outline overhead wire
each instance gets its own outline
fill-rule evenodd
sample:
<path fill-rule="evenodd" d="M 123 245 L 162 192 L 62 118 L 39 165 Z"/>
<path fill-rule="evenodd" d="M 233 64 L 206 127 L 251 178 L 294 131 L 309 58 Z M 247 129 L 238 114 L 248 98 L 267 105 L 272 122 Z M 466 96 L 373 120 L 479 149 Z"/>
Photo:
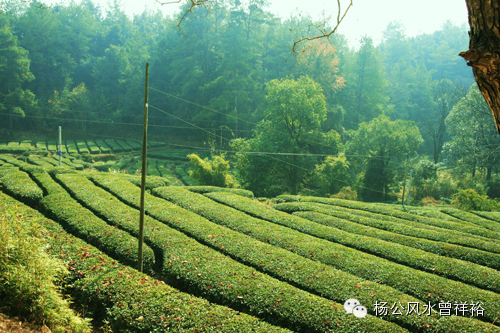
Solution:
<path fill-rule="evenodd" d="M 114 116 L 113 114 L 94 111 L 81 110 L 66 108 L 61 108 L 60 111 L 67 112 L 76 113 L 93 114 Z M 53 108 L 37 106 L 23 106 L 15 104 L 4 103 L 3 105 L 5 106 L 18 107 L 22 107 L 23 109 L 40 110 L 53 110 Z M 232 122 L 217 120 L 193 120 L 198 123 L 200 122 L 207 123 L 216 123 L 231 124 L 235 124 L 238 122 Z M 142 117 L 143 115 L 125 114 L 117 116 L 132 117 Z M 155 119 L 168 119 L 167 117 L 149 116 L 148 114 L 148 119 L 154 118 Z"/>
<path fill-rule="evenodd" d="M 171 116 L 184 122 L 187 124 L 211 134 L 213 134 L 187 121 L 177 117 L 157 107 L 153 106 L 149 103 L 149 107 Z M 304 170 L 308 172 L 309 172 L 313 171 L 298 165 L 282 160 L 276 157 L 270 155 L 266 155 L 267 157 L 288 165 L 292 166 L 296 168 Z M 367 189 L 371 191 L 380 193 L 384 194 L 385 192 L 373 189 L 370 188 L 365 186 L 360 186 L 363 188 Z M 350 183 L 344 180 L 333 178 L 330 179 L 349 185 Z M 242 154 L 249 153 L 258 154 L 261 152 L 249 152 L 243 151 L 241 152 L 239 151 L 235 153 L 244 153 Z M 222 138 L 228 141 L 230 141 L 230 140 L 226 138 Z"/>
<path fill-rule="evenodd" d="M 165 95 L 185 102 L 199 107 L 209 111 L 213 112 L 241 121 L 257 126 L 258 124 L 259 123 L 252 122 L 232 115 L 216 110 L 185 99 L 151 87 L 148 88 L 155 91 L 156 91 Z M 304 142 L 318 145 L 322 146 L 336 150 L 336 147 L 333 147 L 326 144 L 305 139 L 303 139 Z M 276 133 L 284 135 L 288 135 L 287 133 L 274 129 L 269 129 L 272 131 Z"/>
<path fill-rule="evenodd" d="M 32 118 L 41 119 L 56 120 L 68 122 L 77 122 L 96 123 L 103 124 L 120 125 L 143 126 L 143 123 L 133 123 L 121 122 L 107 121 L 97 120 L 83 119 L 63 118 L 57 117 L 37 116 L 29 115 L 21 116 L 13 114 L 0 113 L 0 116 L 12 116 L 18 118 Z M 148 124 L 149 127 L 169 128 L 186 129 L 191 129 L 192 127 L 181 126 L 169 125 L 162 125 Z M 232 131 L 231 129 L 225 128 L 205 128 L 204 131 Z M 248 132 L 252 130 L 250 130 L 243 129 L 238 131 L 244 131 Z M 214 132 L 210 132 L 208 133 L 214 134 Z"/>

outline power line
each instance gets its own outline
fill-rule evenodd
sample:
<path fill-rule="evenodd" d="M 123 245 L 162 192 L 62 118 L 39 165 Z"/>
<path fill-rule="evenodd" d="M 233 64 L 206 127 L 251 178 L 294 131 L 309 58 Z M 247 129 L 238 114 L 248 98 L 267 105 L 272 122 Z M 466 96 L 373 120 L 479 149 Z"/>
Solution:
<path fill-rule="evenodd" d="M 222 112 L 196 103 L 168 93 L 151 87 L 149 88 L 153 90 L 168 96 L 202 108 L 212 112 L 218 113 L 231 118 L 236 119 L 256 126 L 259 124 L 243 119 L 239 118 L 235 116 L 228 114 Z M 304 139 L 301 140 L 307 143 L 314 144 L 329 148 L 336 150 L 337 148 L 322 143 Z M 285 135 L 289 135 L 289 134 L 278 130 L 272 129 L 269 130 L 279 134 Z M 176 118 L 179 119 L 180 121 L 180 118 Z"/>
<path fill-rule="evenodd" d="M 138 123 L 115 122 L 113 121 L 91 120 L 80 119 L 62 118 L 57 117 L 35 116 L 21 116 L 14 114 L 10 114 L 0 113 L 0 115 L 7 116 L 12 116 L 18 118 L 32 118 L 41 119 L 56 120 L 70 122 L 79 122 L 94 123 L 103 124 L 120 125 L 124 125 L 141 126 L 144 124 Z M 189 129 L 193 129 L 190 127 L 183 126 L 165 125 L 151 125 L 151 124 L 147 126 L 154 127 L 166 128 Z M 231 129 L 219 128 L 206 128 L 204 129 L 200 127 L 198 128 L 213 134 L 215 133 L 207 131 L 211 131 L 209 130 L 216 131 L 232 131 Z M 252 131 L 250 130 L 238 130 L 241 131 Z"/>
<path fill-rule="evenodd" d="M 76 109 L 62 108 L 58 110 L 66 112 L 76 113 L 81 114 L 81 113 L 88 114 L 97 114 L 103 116 L 110 116 L 131 117 L 142 117 L 142 115 L 128 114 L 118 115 L 114 115 L 111 113 L 100 112 L 94 111 L 80 111 Z M 7 103 L 2 105 L 14 107 L 20 107 L 24 109 L 39 110 L 53 110 L 53 108 L 36 106 L 25 106 Z M 236 124 L 236 122 L 232 122 L 216 120 L 192 120 L 199 123 L 215 123 L 232 124 Z M 169 119 L 166 117 L 148 116 L 149 119 L 153 118 L 158 119 Z"/>

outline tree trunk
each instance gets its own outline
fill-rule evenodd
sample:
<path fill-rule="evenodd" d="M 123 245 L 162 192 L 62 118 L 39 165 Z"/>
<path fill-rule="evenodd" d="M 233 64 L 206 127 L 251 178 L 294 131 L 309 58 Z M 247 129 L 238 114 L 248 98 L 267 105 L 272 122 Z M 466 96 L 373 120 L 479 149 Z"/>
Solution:
<path fill-rule="evenodd" d="M 470 36 L 469 50 L 458 54 L 463 57 L 473 69 L 474 76 L 479 88 L 491 110 L 493 115 L 497 130 L 500 134 L 500 2 L 497 0 L 466 0 L 469 16 L 469 23 L 470 27 L 469 38 Z"/>

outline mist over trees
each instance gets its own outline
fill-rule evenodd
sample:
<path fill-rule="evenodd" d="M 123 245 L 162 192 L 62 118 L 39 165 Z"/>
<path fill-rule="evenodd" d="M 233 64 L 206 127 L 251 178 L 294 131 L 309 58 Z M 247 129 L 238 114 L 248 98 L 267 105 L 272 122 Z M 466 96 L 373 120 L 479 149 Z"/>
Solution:
<path fill-rule="evenodd" d="M 197 6 L 177 25 L 183 14 L 171 18 L 150 10 L 129 18 L 116 1 L 106 9 L 88 0 L 43 9 L 4 1 L 0 18 L 0 139 L 6 140 L 14 134 L 47 134 L 60 124 L 77 137 L 124 135 L 141 138 L 145 61 L 150 62 L 150 135 L 159 139 L 186 142 L 212 142 L 214 148 L 236 152 L 226 155 L 238 169 L 236 177 L 241 184 L 261 195 L 274 195 L 282 192 L 334 194 L 349 185 L 365 200 L 390 200 L 402 185 L 406 153 L 410 150 L 410 169 L 424 159 L 443 169 L 454 168 L 470 176 L 493 180 L 498 170 L 498 159 L 494 157 L 500 138 L 490 137 L 491 122 L 486 122 L 473 110 L 481 108 L 471 71 L 457 53 L 467 49 L 468 41 L 467 27 L 447 22 L 437 32 L 411 37 L 405 35 L 404 23 L 395 21 L 388 25 L 378 46 L 370 37 L 362 37 L 357 48 L 350 47 L 344 36 L 336 34 L 327 39 L 302 42 L 300 52 L 290 52 L 294 41 L 310 34 L 311 19 L 302 15 L 282 19 L 269 12 L 264 0 L 236 1 L 219 1 L 210 7 Z M 248 155 L 249 151 L 265 153 L 292 153 L 296 155 Z M 320 173 L 326 170 L 339 180 L 333 182 Z"/>

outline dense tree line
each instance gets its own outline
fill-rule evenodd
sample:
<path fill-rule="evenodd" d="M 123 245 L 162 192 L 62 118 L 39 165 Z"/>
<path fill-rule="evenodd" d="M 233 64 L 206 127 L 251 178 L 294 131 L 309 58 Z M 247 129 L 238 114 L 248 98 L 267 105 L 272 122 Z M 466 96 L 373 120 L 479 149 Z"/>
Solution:
<path fill-rule="evenodd" d="M 214 147 L 240 152 L 234 160 L 239 167 L 239 182 L 255 191 L 275 185 L 271 191 L 261 191 L 264 196 L 286 191 L 296 193 L 306 188 L 325 194 L 334 194 L 342 188 L 340 181 L 357 189 L 359 195 L 368 200 L 389 200 L 395 184 L 403 179 L 406 153 L 410 149 L 410 167 L 417 167 L 423 158 L 463 170 L 473 176 L 483 167 L 489 181 L 496 172 L 499 163 L 490 149 L 499 143 L 488 135 L 491 126 L 482 123 L 484 116 L 466 116 L 468 123 L 461 123 L 458 119 L 468 112 L 474 112 L 475 98 L 472 73 L 457 53 L 467 48 L 468 38 L 466 27 L 447 22 L 436 32 L 409 38 L 405 35 L 403 23 L 393 22 L 387 26 L 380 44 L 376 46 L 371 38 L 363 36 L 357 48 L 351 48 L 343 35 L 301 43 L 298 53 L 290 52 L 294 41 L 309 34 L 314 22 L 306 16 L 279 18 L 268 11 L 264 0 L 237 1 L 223 0 L 211 3 L 210 7 L 196 7 L 177 25 L 183 13 L 173 17 L 147 11 L 129 18 L 116 1 L 105 9 L 88 0 L 43 9 L 14 2 L 3 3 L 0 21 L 0 126 L 5 133 L 33 132 L 42 133 L 61 124 L 77 135 L 97 135 L 104 129 L 111 135 L 123 132 L 140 137 L 145 63 L 150 62 L 150 134 L 160 137 L 190 136 L 193 141 L 211 141 Z M 296 155 L 248 155 L 248 151 L 268 153 L 292 153 Z M 321 174 L 327 172 L 335 176 L 338 182 L 327 181 Z M 463 126 L 478 135 L 476 140 L 458 126 Z"/>

